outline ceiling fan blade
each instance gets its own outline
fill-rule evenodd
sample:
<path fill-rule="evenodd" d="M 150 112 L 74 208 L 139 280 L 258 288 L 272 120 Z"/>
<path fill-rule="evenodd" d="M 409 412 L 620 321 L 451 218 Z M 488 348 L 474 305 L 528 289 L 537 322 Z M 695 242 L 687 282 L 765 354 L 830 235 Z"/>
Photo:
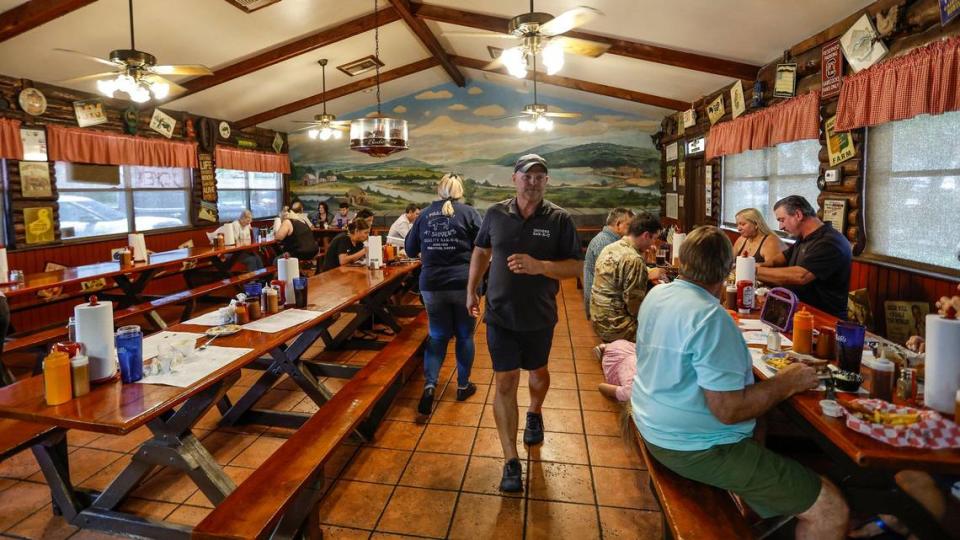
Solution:
<path fill-rule="evenodd" d="M 144 75 L 142 79 L 152 83 L 163 83 L 169 85 L 169 94 L 172 95 L 178 94 L 186 91 L 186 88 L 161 76 L 153 74 Z"/>
<path fill-rule="evenodd" d="M 155 74 L 164 75 L 212 75 L 214 72 L 207 67 L 202 65 L 155 65 L 148 69 Z"/>
<path fill-rule="evenodd" d="M 102 79 L 103 78 L 116 76 L 119 72 L 113 71 L 115 72 L 104 72 L 82 76 L 77 77 L 69 79 L 56 81 L 58 83 L 68 84 L 72 83 L 90 80 Z"/>
<path fill-rule="evenodd" d="M 119 64 L 106 59 L 101 58 L 84 53 L 79 51 L 68 49 L 58 48 L 54 48 L 53 51 L 63 52 L 82 57 L 88 60 L 111 66 L 116 68 Z"/>
<path fill-rule="evenodd" d="M 542 115 L 549 117 L 558 118 L 579 118 L 581 115 L 581 113 L 575 112 L 547 112 Z"/>
<path fill-rule="evenodd" d="M 590 57 L 598 57 L 606 52 L 610 48 L 610 44 L 606 44 L 577 38 L 573 38 L 565 36 L 561 36 L 552 39 L 550 42 L 559 41 L 565 52 L 578 55 Z"/>
<path fill-rule="evenodd" d="M 337 129 L 349 129 L 352 122 L 348 121 L 334 121 L 330 123 L 330 127 Z"/>
<path fill-rule="evenodd" d="M 487 71 L 497 71 L 505 67 L 503 63 L 500 58 L 497 58 L 492 61 L 483 67 L 482 70 Z"/>
<path fill-rule="evenodd" d="M 601 11 L 585 6 L 577 6 L 560 14 L 540 27 L 540 32 L 545 35 L 550 36 L 558 35 L 583 25 L 597 16 L 602 15 Z"/>
<path fill-rule="evenodd" d="M 319 127 L 315 127 L 314 125 L 311 125 L 293 130 L 292 133 L 293 133 L 310 130 L 311 129 L 319 129 Z M 299 123 L 303 123 L 301 122 L 296 122 Z"/>
<path fill-rule="evenodd" d="M 505 117 L 497 118 L 498 121 L 514 119 L 522 118 L 526 118 L 528 114 L 519 114 L 517 115 L 507 116 Z"/>
<path fill-rule="evenodd" d="M 506 39 L 515 40 L 518 38 L 512 35 L 496 33 L 468 32 L 453 31 L 449 32 L 445 32 L 440 35 L 445 36 L 450 36 L 461 37 L 476 38 L 499 39 Z"/>

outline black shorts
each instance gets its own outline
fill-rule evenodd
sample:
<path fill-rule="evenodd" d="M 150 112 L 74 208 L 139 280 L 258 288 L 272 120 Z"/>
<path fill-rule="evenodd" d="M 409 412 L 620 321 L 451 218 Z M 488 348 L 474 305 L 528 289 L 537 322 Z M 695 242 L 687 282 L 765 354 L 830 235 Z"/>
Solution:
<path fill-rule="evenodd" d="M 528 331 L 516 331 L 487 323 L 487 340 L 494 371 L 503 372 L 517 369 L 534 370 L 541 368 L 547 364 L 552 345 L 554 326 L 543 329 Z"/>

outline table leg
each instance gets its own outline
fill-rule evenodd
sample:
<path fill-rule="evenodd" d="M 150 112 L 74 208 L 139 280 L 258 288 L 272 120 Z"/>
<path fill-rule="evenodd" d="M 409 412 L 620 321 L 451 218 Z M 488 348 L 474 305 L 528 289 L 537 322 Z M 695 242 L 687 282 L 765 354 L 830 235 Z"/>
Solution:
<path fill-rule="evenodd" d="M 157 269 L 152 269 L 141 272 L 135 281 L 131 282 L 128 276 L 123 274 L 116 276 L 114 280 L 118 287 L 123 291 L 124 295 L 120 300 L 120 307 L 122 308 L 131 306 L 145 301 L 141 294 L 151 279 L 157 274 Z M 167 328 L 167 324 L 159 315 L 156 311 L 150 310 L 146 315 L 147 319 L 156 330 L 163 330 Z"/>
<path fill-rule="evenodd" d="M 391 286 L 387 286 L 364 298 L 355 306 L 354 312 L 356 316 L 335 336 L 328 342 L 324 341 L 328 350 L 344 349 L 348 341 L 359 327 L 373 316 L 379 317 L 392 328 L 395 332 L 399 332 L 402 328 L 393 317 L 383 307 L 400 285 L 399 280 Z M 382 344 L 374 348 L 382 348 Z"/>
<path fill-rule="evenodd" d="M 33 454 L 37 460 L 43 475 L 50 489 L 55 512 L 63 516 L 69 521 L 73 521 L 85 505 L 71 483 L 69 471 L 69 464 L 66 437 L 66 430 L 59 429 L 50 433 L 38 444 L 32 447 Z"/>

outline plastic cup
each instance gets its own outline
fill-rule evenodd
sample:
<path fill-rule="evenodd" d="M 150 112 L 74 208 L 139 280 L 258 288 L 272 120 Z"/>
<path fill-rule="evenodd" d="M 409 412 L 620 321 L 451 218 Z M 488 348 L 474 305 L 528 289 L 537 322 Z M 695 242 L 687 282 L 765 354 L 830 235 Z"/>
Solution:
<path fill-rule="evenodd" d="M 859 373 L 862 358 L 864 341 L 866 331 L 865 327 L 856 323 L 840 321 L 836 325 L 836 342 L 837 358 L 839 366 L 842 370 L 854 373 Z"/>
<path fill-rule="evenodd" d="M 133 383 L 143 378 L 143 369 L 142 346 L 143 336 L 140 327 L 136 325 L 129 325 L 118 329 L 115 336 L 115 343 L 120 367 L 122 383 Z"/>
<path fill-rule="evenodd" d="M 248 283 L 244 285 L 244 291 L 248 299 L 259 299 L 262 292 L 263 285 L 260 283 L 253 282 L 255 283 Z"/>
<path fill-rule="evenodd" d="M 295 306 L 298 308 L 305 308 L 307 304 L 308 290 L 308 281 L 306 277 L 293 278 L 293 284 L 295 296 Z"/>

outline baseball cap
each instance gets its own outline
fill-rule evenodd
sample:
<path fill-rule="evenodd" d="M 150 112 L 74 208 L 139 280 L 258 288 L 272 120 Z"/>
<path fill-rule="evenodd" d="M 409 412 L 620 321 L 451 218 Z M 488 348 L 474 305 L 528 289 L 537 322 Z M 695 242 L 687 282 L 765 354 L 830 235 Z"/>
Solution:
<path fill-rule="evenodd" d="M 518 158 L 515 164 L 514 173 L 519 172 L 526 173 L 531 168 L 536 165 L 541 165 L 547 172 L 547 163 L 540 155 L 534 154 L 527 154 Z"/>

